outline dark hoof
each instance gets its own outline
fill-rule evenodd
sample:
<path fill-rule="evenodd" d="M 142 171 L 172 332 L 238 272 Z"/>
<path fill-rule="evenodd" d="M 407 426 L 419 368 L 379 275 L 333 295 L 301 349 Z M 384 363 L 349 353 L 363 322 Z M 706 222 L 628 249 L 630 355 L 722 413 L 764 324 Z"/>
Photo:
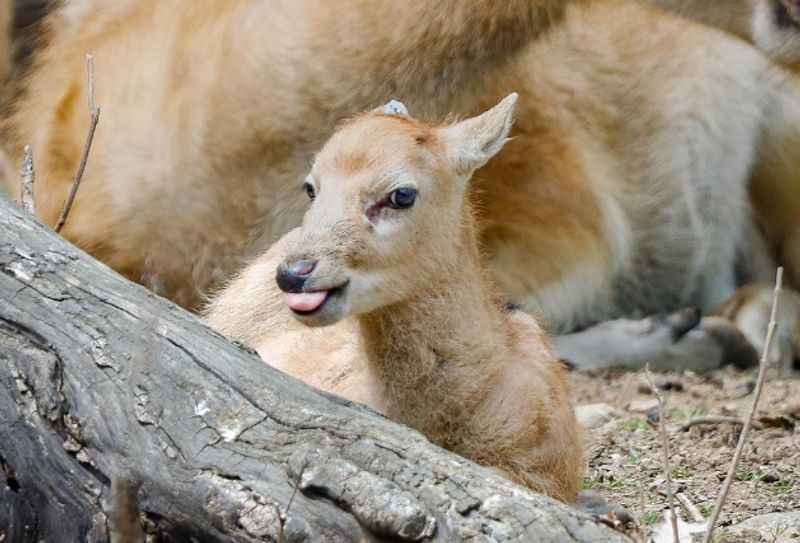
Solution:
<path fill-rule="evenodd" d="M 702 316 L 700 309 L 692 307 L 677 311 L 665 316 L 664 321 L 670 328 L 672 335 L 673 341 L 677 341 L 700 324 Z"/>
<path fill-rule="evenodd" d="M 724 351 L 722 366 L 731 365 L 739 369 L 746 369 L 759 365 L 759 355 L 755 348 L 739 329 L 728 320 L 718 317 L 707 317 L 702 320 L 701 328 L 721 345 Z"/>

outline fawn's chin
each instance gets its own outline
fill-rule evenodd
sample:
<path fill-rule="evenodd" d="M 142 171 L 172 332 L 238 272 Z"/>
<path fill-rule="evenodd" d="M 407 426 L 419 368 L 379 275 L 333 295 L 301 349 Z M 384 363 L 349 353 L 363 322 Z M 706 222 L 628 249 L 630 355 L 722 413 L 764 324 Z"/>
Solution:
<path fill-rule="evenodd" d="M 325 298 L 319 305 L 307 310 L 298 309 L 289 304 L 289 307 L 294 317 L 303 324 L 310 327 L 320 327 L 333 325 L 347 316 L 346 291 L 346 285 L 325 291 Z"/>

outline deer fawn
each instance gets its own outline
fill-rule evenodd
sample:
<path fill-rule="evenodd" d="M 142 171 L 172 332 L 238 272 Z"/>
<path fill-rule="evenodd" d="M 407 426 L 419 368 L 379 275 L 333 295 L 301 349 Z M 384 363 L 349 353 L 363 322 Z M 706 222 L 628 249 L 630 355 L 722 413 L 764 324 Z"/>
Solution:
<path fill-rule="evenodd" d="M 479 250 L 474 212 L 467 196 L 471 174 L 504 147 L 517 97 L 514 93 L 484 114 L 449 126 L 434 127 L 410 118 L 401 103 L 391 103 L 383 110 L 355 117 L 334 134 L 318 155 L 304 186 L 313 201 L 300 226 L 231 283 L 211 305 L 208 322 L 224 333 L 259 346 L 263 356 L 271 358 L 267 343 L 258 341 L 258 310 L 285 334 L 291 325 L 278 326 L 287 313 L 276 306 L 284 302 L 295 319 L 310 329 L 336 324 L 328 341 L 309 330 L 285 370 L 318 385 L 331 370 L 330 348 L 355 329 L 359 344 L 347 352 L 351 357 L 323 387 L 361 401 L 420 431 L 436 443 L 477 462 L 492 467 L 535 490 L 566 501 L 576 499 L 582 472 L 582 441 L 570 402 L 565 368 L 555 359 L 539 326 L 523 312 L 505 312 L 495 295 Z M 284 297 L 264 282 L 271 271 Z M 262 337 L 272 333 L 261 328 Z"/>

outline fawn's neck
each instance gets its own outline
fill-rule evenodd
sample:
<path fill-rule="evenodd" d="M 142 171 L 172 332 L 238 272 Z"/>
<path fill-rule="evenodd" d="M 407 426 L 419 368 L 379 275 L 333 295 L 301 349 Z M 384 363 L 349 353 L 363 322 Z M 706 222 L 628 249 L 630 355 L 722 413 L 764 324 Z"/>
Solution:
<path fill-rule="evenodd" d="M 423 290 L 412 299 L 376 310 L 359 318 L 370 371 L 379 384 L 387 415 L 395 417 L 435 438 L 437 433 L 449 431 L 439 426 L 457 423 L 455 418 L 469 415 L 469 406 L 478 403 L 486 395 L 487 385 L 493 375 L 494 359 L 507 349 L 507 337 L 500 308 L 480 263 L 477 248 L 471 245 L 473 251 L 460 260 L 458 269 L 434 286 Z"/>

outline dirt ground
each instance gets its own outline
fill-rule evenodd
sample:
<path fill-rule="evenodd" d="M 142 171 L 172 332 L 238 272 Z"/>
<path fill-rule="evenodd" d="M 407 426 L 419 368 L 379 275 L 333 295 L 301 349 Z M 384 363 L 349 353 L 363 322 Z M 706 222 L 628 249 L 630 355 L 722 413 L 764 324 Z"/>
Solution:
<path fill-rule="evenodd" d="M 572 373 L 576 406 L 603 403 L 607 415 L 586 431 L 589 467 L 583 488 L 592 489 L 610 501 L 622 505 L 636 517 L 645 536 L 650 535 L 661 522 L 666 504 L 662 447 L 658 427 L 657 403 L 642 374 L 603 371 L 591 373 L 576 372 Z M 679 515 L 688 522 L 709 516 L 732 458 L 741 426 L 728 423 L 695 426 L 685 431 L 681 426 L 694 417 L 718 415 L 736 417 L 745 417 L 751 407 L 756 371 L 743 372 L 730 368 L 704 375 L 689 372 L 655 375 L 656 384 L 664 390 L 673 487 L 689 504 L 680 506 Z M 753 516 L 776 512 L 800 511 L 800 375 L 786 377 L 770 374 L 757 411 L 759 427 L 752 430 L 720 521 L 716 541 L 800 541 L 800 534 L 788 533 L 780 527 L 762 534 L 743 537 L 730 535 L 725 529 Z M 690 509 L 695 505 L 694 518 Z"/>

